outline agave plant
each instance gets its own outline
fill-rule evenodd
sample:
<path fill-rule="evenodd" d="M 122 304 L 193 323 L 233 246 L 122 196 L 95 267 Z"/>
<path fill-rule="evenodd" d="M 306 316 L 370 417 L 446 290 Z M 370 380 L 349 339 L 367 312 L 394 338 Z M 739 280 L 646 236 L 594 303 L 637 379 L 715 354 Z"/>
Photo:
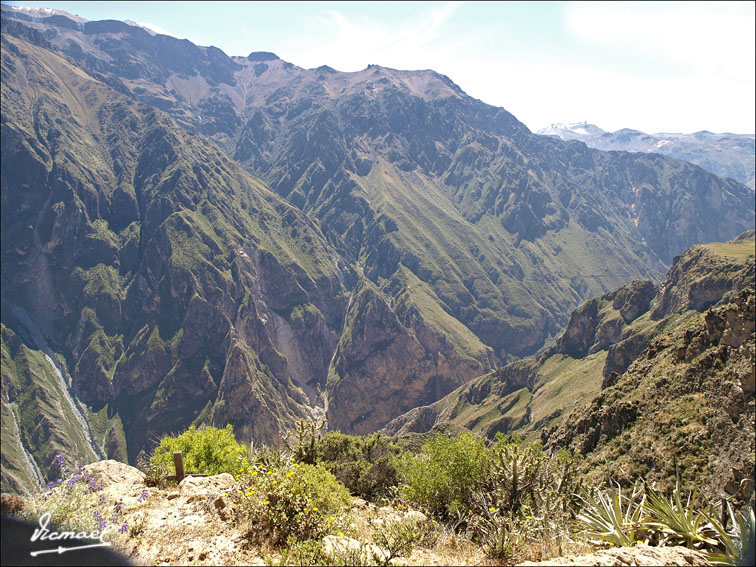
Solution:
<path fill-rule="evenodd" d="M 714 552 L 708 554 L 709 562 L 714 565 L 749 565 L 749 558 L 753 559 L 756 534 L 756 518 L 753 507 L 748 506 L 745 513 L 734 513 L 732 507 L 727 502 L 727 511 L 730 517 L 732 527 L 729 532 L 716 517 L 708 514 L 708 520 L 716 531 L 720 544 L 724 548 L 724 552 Z"/>
<path fill-rule="evenodd" d="M 694 506 L 696 493 L 692 491 L 685 502 L 682 500 L 679 479 L 671 497 L 664 497 L 649 488 L 645 509 L 648 517 L 644 524 L 653 530 L 660 536 L 659 545 L 682 545 L 692 549 L 713 549 L 719 544 L 716 539 L 717 531 L 710 520 L 711 510 L 696 510 Z"/>
<path fill-rule="evenodd" d="M 643 524 L 643 516 L 646 497 L 644 492 L 642 483 L 636 483 L 630 496 L 623 496 L 619 486 L 612 490 L 598 490 L 595 497 L 580 497 L 584 505 L 583 510 L 575 517 L 583 526 L 583 532 L 591 542 L 598 545 L 605 544 L 620 546 L 630 546 L 640 541 L 644 541 L 646 536 L 646 530 Z"/>

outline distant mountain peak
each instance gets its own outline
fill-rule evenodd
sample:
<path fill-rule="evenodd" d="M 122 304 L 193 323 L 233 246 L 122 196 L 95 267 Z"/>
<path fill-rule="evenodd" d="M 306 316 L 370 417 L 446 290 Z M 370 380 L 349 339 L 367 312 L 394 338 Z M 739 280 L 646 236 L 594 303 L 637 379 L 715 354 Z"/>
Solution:
<path fill-rule="evenodd" d="M 89 21 L 89 20 L 62 10 L 49 8 L 26 6 L 9 6 L 2 4 L 2 10 L 11 10 L 17 13 L 23 14 L 32 18 L 46 18 L 54 16 L 62 16 L 78 23 L 84 23 Z"/>
<path fill-rule="evenodd" d="M 248 55 L 247 58 L 250 61 L 260 62 L 276 60 L 280 59 L 277 55 L 271 52 L 257 51 L 258 52 L 253 52 Z"/>
<path fill-rule="evenodd" d="M 612 132 L 608 132 L 586 122 L 576 123 L 555 123 L 538 131 L 537 134 L 557 137 L 566 140 L 579 140 L 589 147 L 605 151 L 620 151 L 656 153 L 673 157 L 693 163 L 717 175 L 732 178 L 754 190 L 754 170 L 756 150 L 753 135 L 722 133 L 716 133 L 706 130 L 690 133 L 659 133 L 649 134 L 635 129 L 623 128 Z"/>
<path fill-rule="evenodd" d="M 605 131 L 593 124 L 591 124 L 586 121 L 581 122 L 567 123 L 554 123 L 549 126 L 538 131 L 537 134 L 546 135 L 559 135 L 559 132 L 570 132 L 579 135 L 594 135 L 603 134 Z"/>

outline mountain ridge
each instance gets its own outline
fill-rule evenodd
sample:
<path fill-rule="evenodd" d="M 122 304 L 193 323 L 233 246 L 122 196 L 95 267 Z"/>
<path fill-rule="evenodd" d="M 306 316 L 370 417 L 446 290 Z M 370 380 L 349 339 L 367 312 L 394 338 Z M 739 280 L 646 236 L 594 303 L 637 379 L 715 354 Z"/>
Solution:
<path fill-rule="evenodd" d="M 550 452 L 565 448 L 586 456 L 581 469 L 597 482 L 619 481 L 630 486 L 639 475 L 674 489 L 675 462 L 680 465 L 685 482 L 692 482 L 710 498 L 720 497 L 724 484 L 728 493 L 747 501 L 753 493 L 753 459 L 754 379 L 754 234 L 752 230 L 729 242 L 694 246 L 678 257 L 661 284 L 634 282 L 605 295 L 587 301 L 571 314 L 569 323 L 555 344 L 533 357 L 526 358 L 471 381 L 429 406 L 419 407 L 392 421 L 382 430 L 389 435 L 410 437 L 435 432 L 471 430 L 492 439 L 498 434 L 515 435 L 542 442 Z M 727 407 L 723 420 L 716 418 Z"/>
<path fill-rule="evenodd" d="M 682 159 L 700 166 L 717 175 L 730 177 L 754 190 L 754 169 L 756 169 L 756 148 L 753 134 L 713 133 L 705 130 L 689 134 L 673 133 L 663 133 L 647 134 L 638 130 L 625 128 L 612 132 L 607 132 L 592 124 L 581 122 L 567 124 L 561 123 L 553 124 L 536 132 L 542 135 L 553 136 L 566 140 L 578 140 L 593 148 L 609 151 L 653 152 Z"/>
<path fill-rule="evenodd" d="M 49 418 L 45 431 L 23 417 L 41 409 L 27 393 L 50 375 L 38 346 L 23 340 L 23 327 L 9 315 L 9 301 L 29 311 L 70 375 L 73 392 L 86 407 L 102 452 L 135 461 L 161 433 L 192 424 L 232 422 L 241 438 L 276 442 L 298 417 L 327 417 L 332 427 L 355 432 L 372 432 L 410 408 L 434 402 L 462 384 L 517 357 L 533 353 L 556 335 L 578 303 L 634 279 L 657 279 L 671 259 L 691 243 L 728 237 L 754 224 L 746 188 L 685 163 L 656 156 L 610 154 L 534 135 L 507 111 L 470 98 L 441 74 L 372 68 L 348 75 L 322 67 L 306 71 L 269 54 L 240 58 L 116 22 L 90 22 L 76 30 L 55 20 L 25 21 L 8 17 L 3 7 L 3 310 L 4 338 L 3 411 L 21 407 L 20 430 L 3 436 L 22 440 L 45 470 L 54 451 L 80 452 Z"/>

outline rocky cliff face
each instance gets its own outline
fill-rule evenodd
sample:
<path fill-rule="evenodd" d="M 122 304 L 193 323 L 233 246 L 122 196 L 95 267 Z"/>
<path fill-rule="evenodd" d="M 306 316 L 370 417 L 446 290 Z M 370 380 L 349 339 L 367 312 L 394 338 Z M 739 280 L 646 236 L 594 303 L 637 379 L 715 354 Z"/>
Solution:
<path fill-rule="evenodd" d="M 547 447 L 567 447 L 587 455 L 586 470 L 593 470 L 596 477 L 617 479 L 630 484 L 639 474 L 672 488 L 676 464 L 680 467 L 686 482 L 694 480 L 706 498 L 714 499 L 726 493 L 747 501 L 753 495 L 754 443 L 754 308 L 754 289 L 749 287 L 728 293 L 728 300 L 688 319 L 685 323 L 654 338 L 616 383 L 604 390 L 587 406 L 573 411 L 558 428 L 541 432 Z M 603 463 L 611 462 L 610 468 Z"/>
<path fill-rule="evenodd" d="M 3 41 L 2 208 L 3 323 L 8 326 L 8 351 L 4 350 L 3 403 L 23 413 L 16 439 L 41 464 L 57 450 L 87 458 L 77 439 L 75 421 L 48 409 L 60 401 L 28 398 L 43 376 L 24 371 L 20 364 L 32 355 L 39 359 L 47 346 L 64 360 L 65 388 L 104 429 L 95 436 L 95 450 L 133 459 L 161 434 L 186 427 L 194 421 L 234 424 L 241 436 L 274 442 L 286 424 L 322 405 L 320 397 L 344 319 L 349 287 L 355 278 L 310 219 L 256 181 L 213 146 L 189 134 L 161 112 L 114 92 L 48 51 L 13 37 Z M 24 420 L 35 411 L 44 416 L 38 425 Z M 114 427 L 122 440 L 108 444 L 108 432 Z M 19 309 L 27 317 L 12 317 Z"/>
<path fill-rule="evenodd" d="M 528 358 L 471 381 L 433 404 L 413 410 L 389 423 L 385 431 L 401 436 L 453 427 L 465 427 L 493 438 L 497 432 L 513 433 L 540 440 L 550 449 L 567 448 L 587 456 L 584 471 L 592 471 L 601 482 L 613 479 L 631 483 L 640 475 L 674 488 L 675 463 L 680 465 L 685 483 L 694 480 L 709 498 L 718 498 L 723 487 L 727 492 L 747 501 L 753 489 L 754 419 L 754 243 L 752 231 L 730 242 L 693 247 L 679 257 L 657 289 L 649 282 L 635 282 L 583 304 L 571 315 L 569 324 L 554 345 L 536 357 Z"/>
<path fill-rule="evenodd" d="M 39 432 L 19 414 L 19 426 L 10 432 L 17 464 L 27 452 L 39 463 L 64 450 L 88 459 L 90 451 L 134 459 L 160 435 L 196 423 L 233 423 L 240 437 L 274 442 L 296 417 L 327 415 L 332 426 L 358 432 L 374 431 L 410 408 L 436 401 L 455 388 L 515 357 L 535 352 L 564 325 L 576 304 L 631 280 L 659 278 L 667 262 L 691 243 L 726 238 L 754 224 L 748 189 L 684 163 L 655 156 L 616 156 L 533 135 L 508 112 L 470 98 L 449 79 L 432 71 L 408 72 L 373 66 L 358 73 L 339 73 L 326 67 L 305 71 L 267 52 L 235 57 L 118 22 L 88 22 L 14 14 L 2 9 L 2 280 L 4 337 L 22 337 L 25 349 L 4 346 L 4 356 L 17 370 L 4 374 L 4 414 L 48 411 L 43 401 L 20 394 L 43 379 L 22 361 L 44 359 L 46 348 L 58 363 L 60 391 L 83 416 L 77 440 L 49 429 Z M 608 320 L 590 345 L 609 343 L 628 323 Z M 618 317 L 631 319 L 642 306 L 631 302 Z"/>

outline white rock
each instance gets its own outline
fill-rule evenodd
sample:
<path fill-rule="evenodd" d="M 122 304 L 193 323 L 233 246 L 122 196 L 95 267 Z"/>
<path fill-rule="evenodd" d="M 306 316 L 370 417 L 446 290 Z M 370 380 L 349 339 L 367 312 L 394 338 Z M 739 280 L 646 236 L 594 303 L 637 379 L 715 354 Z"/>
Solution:
<path fill-rule="evenodd" d="M 183 479 L 179 485 L 179 490 L 182 496 L 189 496 L 199 494 L 207 494 L 205 493 L 217 494 L 228 491 L 234 488 L 235 484 L 233 476 L 228 473 L 222 473 L 222 474 L 205 477 L 198 477 L 190 476 Z"/>
<path fill-rule="evenodd" d="M 103 485 L 103 495 L 110 500 L 117 501 L 126 497 L 139 497 L 144 488 L 145 474 L 136 468 L 112 459 L 95 462 L 83 467 L 83 472 Z"/>
<path fill-rule="evenodd" d="M 409 510 L 405 512 L 405 518 L 418 521 L 419 522 L 423 522 L 427 521 L 427 516 L 421 512 L 414 510 Z"/>

